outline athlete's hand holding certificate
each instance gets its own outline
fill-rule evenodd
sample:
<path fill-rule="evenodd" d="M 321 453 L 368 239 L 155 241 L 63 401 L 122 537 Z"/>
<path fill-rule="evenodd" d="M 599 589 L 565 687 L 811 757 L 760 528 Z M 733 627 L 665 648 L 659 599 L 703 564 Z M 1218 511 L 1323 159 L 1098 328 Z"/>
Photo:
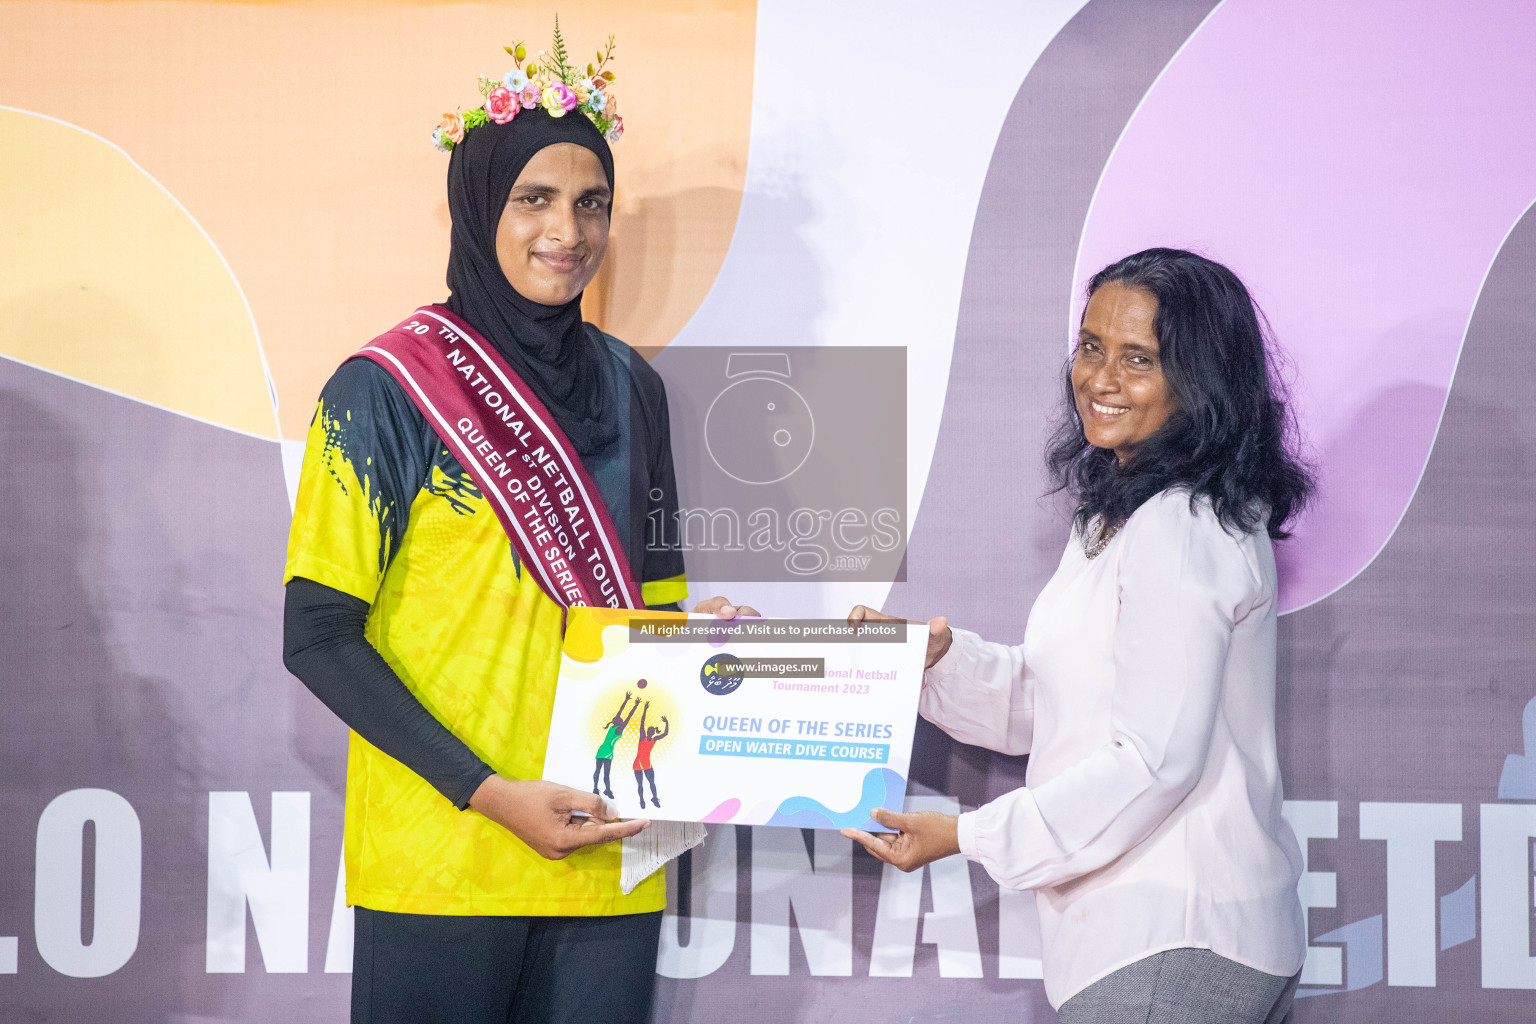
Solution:
<path fill-rule="evenodd" d="M 723 619 L 674 613 L 573 608 L 569 617 L 543 778 L 600 795 L 623 817 L 722 823 L 884 830 L 870 815 L 876 809 L 903 805 L 920 684 L 930 638 L 927 626 L 894 620 L 854 624 L 841 620 Z"/>

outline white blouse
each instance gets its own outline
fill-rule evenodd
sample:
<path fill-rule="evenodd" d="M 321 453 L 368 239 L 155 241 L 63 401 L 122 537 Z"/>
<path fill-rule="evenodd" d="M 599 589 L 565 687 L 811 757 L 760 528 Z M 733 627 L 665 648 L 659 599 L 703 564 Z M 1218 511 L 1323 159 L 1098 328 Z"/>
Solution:
<path fill-rule="evenodd" d="M 1011 754 L 1030 753 L 1025 786 L 959 818 L 960 849 L 1005 887 L 1035 890 L 1042 930 L 1045 990 L 1053 1007 L 1120 967 L 1164 949 L 1198 946 L 1271 975 L 1290 976 L 1302 968 L 1306 932 L 1296 888 L 1303 857 L 1284 818 L 1275 734 L 1276 572 L 1270 539 L 1263 530 L 1239 538 L 1226 533 L 1204 500 L 1192 514 L 1187 493 L 1167 490 L 1138 509 L 1098 557 L 1089 560 L 1076 533 L 1030 614 L 1022 647 L 1006 647 L 955 628 L 952 648 L 925 676 L 919 712 L 957 740 Z"/>

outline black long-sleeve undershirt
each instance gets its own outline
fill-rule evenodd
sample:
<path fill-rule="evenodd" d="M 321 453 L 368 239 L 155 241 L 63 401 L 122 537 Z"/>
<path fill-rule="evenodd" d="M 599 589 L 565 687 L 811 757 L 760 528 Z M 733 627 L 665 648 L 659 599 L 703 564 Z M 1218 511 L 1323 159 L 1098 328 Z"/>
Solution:
<path fill-rule="evenodd" d="M 297 576 L 287 585 L 284 614 L 284 665 L 355 733 L 423 778 L 459 809 L 465 809 L 476 790 L 495 771 L 427 710 L 364 636 L 369 604 L 331 587 Z"/>

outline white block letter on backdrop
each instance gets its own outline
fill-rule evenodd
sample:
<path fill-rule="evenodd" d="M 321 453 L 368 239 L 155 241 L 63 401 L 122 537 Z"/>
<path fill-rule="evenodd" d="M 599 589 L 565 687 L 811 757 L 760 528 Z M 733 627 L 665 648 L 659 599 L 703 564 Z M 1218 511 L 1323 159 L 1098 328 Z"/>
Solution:
<path fill-rule="evenodd" d="M 141 825 L 134 809 L 122 796 L 104 789 L 75 789 L 54 798 L 43 811 L 37 826 L 34 921 L 36 942 L 40 955 L 54 970 L 71 977 L 93 978 L 111 974 L 127 963 L 137 948 L 140 924 L 142 865 Z M 91 943 L 82 943 L 83 832 L 86 821 L 95 822 L 94 891 L 94 918 Z"/>
<path fill-rule="evenodd" d="M 713 826 L 704 844 L 691 850 L 690 925 L 689 941 L 685 947 L 680 941 L 680 924 L 675 907 L 678 884 L 676 860 L 666 865 L 668 891 L 671 896 L 663 916 L 657 970 L 662 976 L 679 979 L 694 979 L 707 976 L 720 968 L 732 953 L 736 934 L 737 860 L 736 825 Z"/>
<path fill-rule="evenodd" d="M 345 853 L 343 848 L 339 864 L 324 966 L 324 973 L 352 973 L 355 925 L 353 909 L 346 904 L 346 894 Z"/>
<path fill-rule="evenodd" d="M 1484 988 L 1507 989 L 1536 989 L 1536 957 L 1531 957 L 1530 926 L 1533 903 L 1532 888 L 1531 839 L 1536 836 L 1536 804 L 1482 804 L 1481 809 L 1481 928 L 1482 984 Z"/>
<path fill-rule="evenodd" d="M 793 911 L 811 975 L 848 976 L 852 974 L 852 841 L 830 830 L 814 830 L 815 864 L 813 868 L 799 829 L 782 827 L 754 827 L 752 835 L 752 905 L 750 970 L 753 975 L 784 975 L 789 973 L 790 928 L 789 915 Z"/>
<path fill-rule="evenodd" d="M 1296 834 L 1303 860 L 1303 870 L 1298 881 L 1298 893 L 1304 912 L 1312 908 L 1332 908 L 1337 906 L 1336 876 L 1335 872 L 1314 872 L 1307 870 L 1310 839 L 1336 839 L 1338 835 L 1338 805 L 1336 801 L 1284 801 L 1282 810 L 1283 816 Z M 1340 947 L 1308 947 L 1300 983 L 1314 985 L 1343 985 L 1343 953 Z"/>
<path fill-rule="evenodd" d="M 1438 947 L 1436 923 L 1435 842 L 1462 840 L 1462 808 L 1460 804 L 1408 803 L 1360 803 L 1359 808 L 1359 838 L 1387 842 L 1387 979 L 1390 986 L 1435 987 Z"/>
<path fill-rule="evenodd" d="M 998 977 L 1005 979 L 1043 979 L 1042 941 L 1035 893 L 1030 890 L 1017 890 L 999 887 L 999 944 Z"/>
<path fill-rule="evenodd" d="M 913 970 L 923 876 L 929 876 L 934 909 L 923 916 L 922 941 L 937 946 L 939 972 L 942 977 L 978 978 L 983 976 L 968 864 L 963 856 L 954 855 L 932 863 L 917 872 L 905 873 L 889 865 L 884 865 L 873 939 L 870 975 L 878 977 L 911 977 Z M 958 802 L 950 796 L 907 796 L 905 811 L 931 810 L 951 814 L 959 812 Z"/>
<path fill-rule="evenodd" d="M 240 973 L 245 971 L 245 909 L 247 902 L 266 970 L 270 973 L 304 973 L 307 969 L 308 930 L 310 795 L 307 791 L 271 793 L 271 857 L 269 862 L 248 792 L 210 792 L 209 797 L 208 883 L 206 946 L 207 973 Z"/>

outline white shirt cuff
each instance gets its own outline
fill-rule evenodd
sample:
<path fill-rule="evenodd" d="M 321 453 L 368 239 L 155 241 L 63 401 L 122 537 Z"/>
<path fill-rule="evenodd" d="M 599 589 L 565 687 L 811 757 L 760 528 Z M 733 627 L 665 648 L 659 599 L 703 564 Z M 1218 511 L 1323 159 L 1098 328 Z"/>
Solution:
<path fill-rule="evenodd" d="M 968 860 L 979 860 L 979 854 L 976 843 L 976 825 L 977 811 L 961 813 L 957 820 L 957 838 L 960 851 Z"/>
<path fill-rule="evenodd" d="M 962 655 L 961 649 L 964 645 L 962 638 L 963 630 L 952 628 L 952 643 L 945 653 L 932 667 L 925 670 L 923 680 L 923 687 L 947 684 L 953 680 L 959 668 Z"/>

